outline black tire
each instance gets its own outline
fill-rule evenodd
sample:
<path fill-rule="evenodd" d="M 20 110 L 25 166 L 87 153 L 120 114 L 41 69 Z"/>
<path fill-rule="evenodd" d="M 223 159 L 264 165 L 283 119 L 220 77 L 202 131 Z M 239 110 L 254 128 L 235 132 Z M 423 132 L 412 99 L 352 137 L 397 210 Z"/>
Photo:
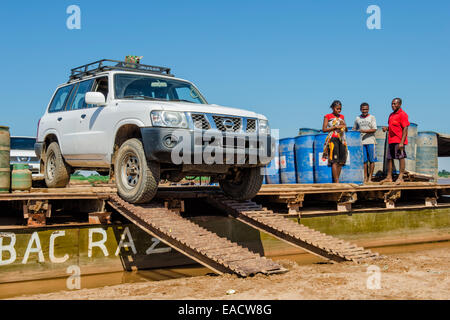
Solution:
<path fill-rule="evenodd" d="M 128 140 L 122 144 L 117 153 L 115 159 L 114 167 L 116 184 L 118 193 L 121 198 L 130 203 L 145 203 L 151 201 L 156 194 L 160 178 L 160 167 L 158 163 L 151 161 L 147 161 L 143 147 L 142 142 L 138 139 L 133 138 Z"/>
<path fill-rule="evenodd" d="M 59 146 L 57 142 L 53 142 L 47 147 L 44 168 L 44 172 L 45 182 L 48 188 L 62 188 L 66 186 L 69 182 L 70 178 L 71 168 L 65 161 L 62 156 Z"/>
<path fill-rule="evenodd" d="M 231 181 L 227 180 L 222 180 L 218 182 L 223 192 L 234 199 L 239 200 L 247 200 L 251 199 L 256 196 L 260 189 L 262 185 L 263 180 L 263 176 L 261 173 L 261 168 L 255 167 L 257 168 L 247 168 L 241 170 L 241 176 L 238 182 Z"/>

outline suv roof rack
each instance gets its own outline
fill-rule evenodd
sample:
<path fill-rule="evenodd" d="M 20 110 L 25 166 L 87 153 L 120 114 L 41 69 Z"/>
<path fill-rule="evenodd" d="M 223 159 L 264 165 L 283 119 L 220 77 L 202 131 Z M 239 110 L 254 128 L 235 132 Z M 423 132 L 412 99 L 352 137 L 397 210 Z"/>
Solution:
<path fill-rule="evenodd" d="M 104 71 L 115 70 L 119 70 L 150 73 L 153 74 L 164 74 L 168 76 L 175 76 L 170 73 L 170 68 L 163 67 L 157 66 L 146 65 L 138 63 L 128 62 L 115 60 L 103 59 L 98 61 L 94 62 L 71 69 L 71 73 L 69 81 L 80 79 L 86 76 L 93 75 L 100 72 Z"/>

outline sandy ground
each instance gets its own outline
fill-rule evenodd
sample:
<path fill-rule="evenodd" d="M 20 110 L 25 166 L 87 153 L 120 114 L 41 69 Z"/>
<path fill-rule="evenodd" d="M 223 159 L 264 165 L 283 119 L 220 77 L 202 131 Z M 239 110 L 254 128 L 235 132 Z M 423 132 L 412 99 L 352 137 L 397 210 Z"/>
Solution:
<path fill-rule="evenodd" d="M 124 284 L 93 289 L 86 289 L 20 297 L 17 299 L 208 299 L 267 299 L 271 300 L 280 299 L 450 299 L 450 248 L 441 248 L 409 253 L 393 254 L 372 262 L 380 271 L 379 276 L 375 273 L 368 272 L 369 264 L 359 265 L 349 262 L 338 264 L 313 264 L 300 266 L 293 262 L 286 260 L 277 260 L 290 270 L 286 274 L 268 276 L 258 275 L 251 278 L 242 279 L 233 275 L 213 276 L 203 276 L 162 281 Z M 378 278 L 381 288 L 375 290 Z M 234 290 L 235 294 L 226 294 L 230 289 Z M 367 285 L 368 281 L 374 289 L 369 289 Z"/>

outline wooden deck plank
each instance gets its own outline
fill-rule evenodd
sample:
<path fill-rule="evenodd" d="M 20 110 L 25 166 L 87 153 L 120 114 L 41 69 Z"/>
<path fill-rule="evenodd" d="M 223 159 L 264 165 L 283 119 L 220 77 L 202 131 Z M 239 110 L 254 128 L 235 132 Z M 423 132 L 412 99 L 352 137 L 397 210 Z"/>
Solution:
<path fill-rule="evenodd" d="M 263 185 L 257 196 L 281 196 L 286 199 L 302 194 L 314 194 L 352 192 L 357 192 L 411 190 L 436 190 L 446 195 L 450 195 L 450 184 L 439 184 L 427 182 L 406 182 L 402 184 L 389 183 L 385 184 L 357 185 L 353 184 L 293 184 Z M 66 188 L 33 188 L 28 192 L 23 192 L 0 194 L 0 201 L 7 201 L 37 199 L 60 200 L 69 199 L 105 199 L 108 195 L 116 193 L 116 189 L 112 187 L 73 186 Z M 156 198 L 200 198 L 209 196 L 212 192 L 216 192 L 221 189 L 216 186 L 160 186 Z"/>

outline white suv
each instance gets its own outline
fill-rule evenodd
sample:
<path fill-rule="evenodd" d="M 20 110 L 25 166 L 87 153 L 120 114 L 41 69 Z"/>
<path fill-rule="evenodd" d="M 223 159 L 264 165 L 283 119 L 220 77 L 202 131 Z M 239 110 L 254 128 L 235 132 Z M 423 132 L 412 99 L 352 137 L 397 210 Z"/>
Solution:
<path fill-rule="evenodd" d="M 33 175 L 39 174 L 39 160 L 36 156 L 34 149 L 36 138 L 34 137 L 16 136 L 12 136 L 10 139 L 11 148 L 10 149 L 10 164 L 28 164 L 31 171 Z"/>
<path fill-rule="evenodd" d="M 260 169 L 273 159 L 274 144 L 266 117 L 249 111 L 209 104 L 200 92 L 191 82 L 173 77 L 168 68 L 111 60 L 102 60 L 72 69 L 70 80 L 57 88 L 43 116 L 39 121 L 35 150 L 48 187 L 65 187 L 73 170 L 95 170 L 114 179 L 120 196 L 131 203 L 142 203 L 150 201 L 156 193 L 160 179 L 178 182 L 185 176 L 210 176 L 213 182 L 218 182 L 225 193 L 236 199 L 249 199 L 255 196 L 261 187 L 263 177 Z"/>

